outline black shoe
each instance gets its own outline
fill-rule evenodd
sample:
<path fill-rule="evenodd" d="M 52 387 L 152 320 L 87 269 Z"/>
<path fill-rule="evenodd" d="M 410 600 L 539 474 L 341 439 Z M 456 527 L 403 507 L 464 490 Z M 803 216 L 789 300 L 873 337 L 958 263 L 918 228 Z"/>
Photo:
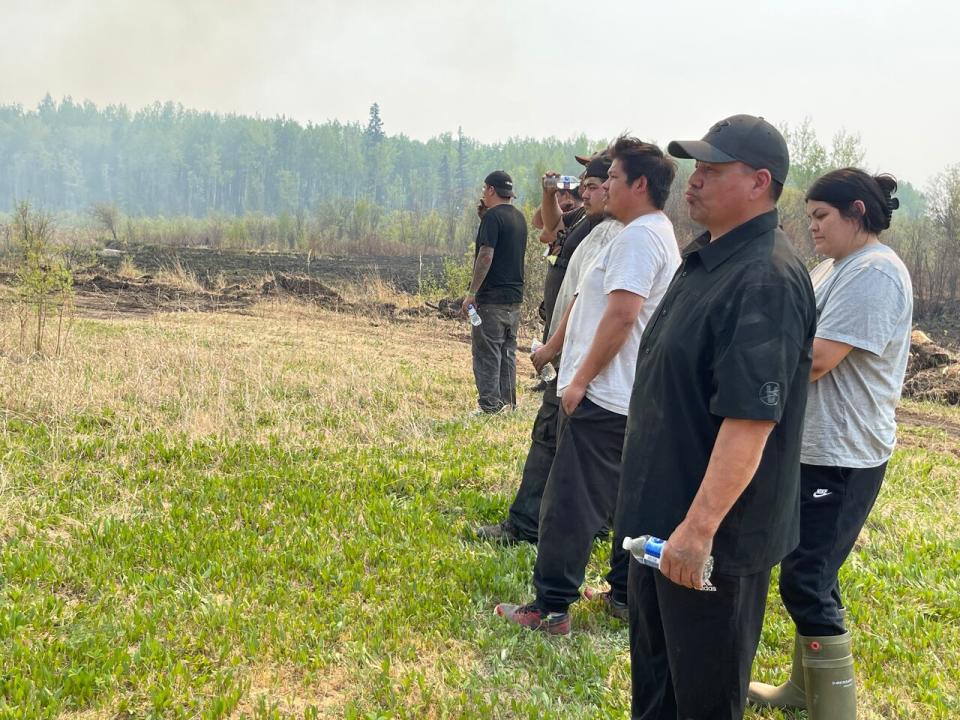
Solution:
<path fill-rule="evenodd" d="M 500 523 L 492 525 L 482 526 L 476 530 L 476 535 L 478 539 L 498 542 L 506 544 L 515 544 L 526 542 L 526 539 L 520 536 L 514 525 L 509 520 L 505 520 Z"/>
<path fill-rule="evenodd" d="M 629 609 L 628 604 L 617 600 L 614 598 L 611 590 L 602 591 L 594 588 L 586 588 L 583 593 L 584 597 L 590 600 L 599 599 L 603 602 L 606 612 L 611 616 L 624 622 L 629 622 Z"/>

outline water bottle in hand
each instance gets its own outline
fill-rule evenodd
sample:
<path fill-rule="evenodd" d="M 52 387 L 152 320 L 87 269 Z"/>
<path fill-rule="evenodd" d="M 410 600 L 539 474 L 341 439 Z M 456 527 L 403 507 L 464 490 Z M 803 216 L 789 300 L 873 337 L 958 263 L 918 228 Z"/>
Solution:
<path fill-rule="evenodd" d="M 644 535 L 636 538 L 624 537 L 622 545 L 623 549 L 628 551 L 640 563 L 659 570 L 662 553 L 666 545 L 666 540 L 649 535 Z M 714 562 L 711 555 L 704 565 L 701 591 L 716 591 L 716 587 L 710 584 L 710 577 L 712 573 Z"/>
<path fill-rule="evenodd" d="M 479 326 L 482 322 L 482 318 L 481 318 L 473 304 L 468 304 L 467 313 L 470 323 L 474 326 Z"/>
<path fill-rule="evenodd" d="M 545 382 L 551 382 L 556 379 L 557 374 L 553 364 L 548 362 L 541 369 L 539 373 L 540 378 Z M 538 340 L 534 339 L 531 344 L 530 349 L 530 353 L 535 353 L 539 348 L 543 347 L 543 343 Z"/>

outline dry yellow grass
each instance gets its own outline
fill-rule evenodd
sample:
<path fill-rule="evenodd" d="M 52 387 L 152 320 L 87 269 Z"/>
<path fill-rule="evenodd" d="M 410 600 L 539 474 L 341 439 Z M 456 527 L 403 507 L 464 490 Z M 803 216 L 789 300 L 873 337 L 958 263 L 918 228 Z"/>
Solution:
<path fill-rule="evenodd" d="M 359 440 L 375 440 L 389 426 L 416 437 L 424 425 L 472 406 L 472 380 L 465 329 L 456 323 L 429 319 L 387 325 L 387 321 L 335 313 L 296 303 L 264 302 L 254 307 L 251 315 L 160 314 L 145 318 L 103 321 L 79 320 L 64 358 L 56 360 L 38 358 L 23 360 L 11 355 L 0 356 L 0 405 L 7 416 L 40 421 L 56 427 L 86 414 L 109 416 L 110 433 L 116 435 L 159 428 L 191 438 L 251 436 L 260 425 L 269 427 L 263 438 L 278 434 L 294 448 L 318 441 L 318 433 L 356 433 Z M 322 429 L 308 422 L 328 410 L 347 411 L 351 426 Z M 452 385 L 411 392 L 416 376 L 431 372 L 455 381 Z"/>
<path fill-rule="evenodd" d="M 157 272 L 154 279 L 156 283 L 178 289 L 184 292 L 193 293 L 201 293 L 205 292 L 205 288 L 198 278 L 195 272 L 184 267 L 177 257 L 171 266 L 164 268 Z"/>
<path fill-rule="evenodd" d="M 143 271 L 136 265 L 132 257 L 125 255 L 122 259 L 116 271 L 116 275 L 121 278 L 130 280 L 134 279 L 138 279 L 143 276 Z"/>

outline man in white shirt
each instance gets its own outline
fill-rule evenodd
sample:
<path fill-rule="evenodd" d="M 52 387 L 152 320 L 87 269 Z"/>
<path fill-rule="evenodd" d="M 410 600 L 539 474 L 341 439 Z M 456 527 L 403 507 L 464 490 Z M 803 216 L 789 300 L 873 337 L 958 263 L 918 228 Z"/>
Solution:
<path fill-rule="evenodd" d="M 498 604 L 496 612 L 513 623 L 554 634 L 570 633 L 569 605 L 578 599 L 595 533 L 612 520 L 618 492 L 621 458 L 630 395 L 641 334 L 663 296 L 681 260 L 672 226 L 663 211 L 675 173 L 675 164 L 657 146 L 623 136 L 611 146 L 612 163 L 605 184 L 607 213 L 626 226 L 581 272 L 576 295 L 556 331 L 532 359 L 538 369 L 562 350 L 563 358 L 556 392 L 561 399 L 561 420 L 556 454 L 541 504 L 538 552 L 534 573 L 535 602 L 525 605 Z M 612 590 L 600 594 L 612 614 L 625 618 L 628 557 L 614 546 L 608 577 Z"/>

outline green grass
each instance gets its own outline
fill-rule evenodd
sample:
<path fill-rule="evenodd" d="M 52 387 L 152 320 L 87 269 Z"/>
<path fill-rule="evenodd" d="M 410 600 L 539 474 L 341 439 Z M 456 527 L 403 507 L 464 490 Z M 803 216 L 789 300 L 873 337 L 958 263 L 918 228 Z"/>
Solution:
<path fill-rule="evenodd" d="M 473 394 L 463 326 L 435 321 L 396 324 L 283 307 L 264 307 L 251 316 L 186 316 L 78 324 L 67 357 L 59 361 L 0 359 L 0 717 L 87 718 L 167 717 L 542 718 L 627 717 L 629 692 L 627 631 L 589 602 L 575 608 L 573 636 L 553 639 L 509 626 L 491 613 L 495 602 L 527 600 L 535 551 L 531 546 L 504 548 L 468 540 L 471 527 L 501 518 L 515 490 L 538 397 L 524 397 L 521 413 L 483 420 L 469 418 Z M 949 718 L 960 708 L 960 523 L 957 518 L 960 465 L 948 432 L 910 428 L 891 467 L 882 497 L 842 577 L 855 632 L 862 717 Z M 779 679 L 790 643 L 787 618 L 773 592 L 757 668 L 758 678 Z M 588 573 L 593 582 L 604 572 L 605 549 L 598 544 Z M 748 711 L 748 718 L 780 716 Z"/>

